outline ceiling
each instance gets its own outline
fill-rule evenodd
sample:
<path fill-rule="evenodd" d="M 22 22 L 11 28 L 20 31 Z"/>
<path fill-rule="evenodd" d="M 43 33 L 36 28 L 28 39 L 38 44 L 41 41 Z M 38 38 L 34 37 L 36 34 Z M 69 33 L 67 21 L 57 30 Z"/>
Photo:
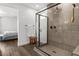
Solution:
<path fill-rule="evenodd" d="M 50 3 L 22 3 L 23 5 L 31 8 L 37 10 L 37 11 L 47 7 L 47 5 Z"/>
<path fill-rule="evenodd" d="M 28 7 L 34 9 L 38 11 L 44 8 L 46 8 L 49 3 L 4 3 L 0 4 L 0 5 L 12 7 L 10 6 L 15 5 L 16 7 L 16 5 Z"/>

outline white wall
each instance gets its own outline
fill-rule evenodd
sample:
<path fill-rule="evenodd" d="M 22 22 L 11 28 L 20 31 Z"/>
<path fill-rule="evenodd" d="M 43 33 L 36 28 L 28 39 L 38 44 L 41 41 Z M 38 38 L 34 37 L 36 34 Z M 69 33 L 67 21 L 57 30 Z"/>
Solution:
<path fill-rule="evenodd" d="M 33 26 L 35 25 L 35 15 L 36 11 L 32 9 L 25 7 L 21 6 L 23 7 L 19 7 L 19 35 L 18 33 L 19 37 L 18 42 L 19 47 L 21 45 L 28 44 L 29 42 L 29 36 L 35 35 L 35 31 Z M 28 26 L 25 26 L 26 25 Z"/>
<path fill-rule="evenodd" d="M 17 19 L 18 22 L 17 22 L 17 30 L 18 30 L 18 46 L 20 46 L 25 44 L 28 44 L 29 43 L 29 36 L 31 36 L 31 35 L 35 35 L 35 30 L 33 29 L 34 27 L 33 27 L 35 25 L 35 13 L 37 12 L 35 10 L 32 9 L 27 7 L 28 7 L 21 4 L 0 4 L 0 5 L 9 6 L 10 7 L 16 8 L 18 10 L 18 18 Z M 28 25 L 28 27 L 26 27 L 25 25 Z M 17 13 L 17 12 L 16 12 Z M 16 14 L 17 15 L 17 14 Z"/>
<path fill-rule="evenodd" d="M 0 33 L 2 33 L 1 21 L 1 16 L 0 19 Z"/>
<path fill-rule="evenodd" d="M 0 4 L 0 16 L 17 16 L 17 9 L 13 8 L 14 7 L 2 6 Z"/>
<path fill-rule="evenodd" d="M 17 31 L 17 17 L 15 16 L 10 17 L 12 16 L 6 16 L 8 17 L 2 17 L 1 19 L 1 23 L 2 27 L 1 25 L 2 29 L 2 32 L 9 31 Z"/>
<path fill-rule="evenodd" d="M 17 31 L 17 10 L 15 8 L 4 6 L 0 6 L 0 33 L 2 33 L 6 31 Z"/>

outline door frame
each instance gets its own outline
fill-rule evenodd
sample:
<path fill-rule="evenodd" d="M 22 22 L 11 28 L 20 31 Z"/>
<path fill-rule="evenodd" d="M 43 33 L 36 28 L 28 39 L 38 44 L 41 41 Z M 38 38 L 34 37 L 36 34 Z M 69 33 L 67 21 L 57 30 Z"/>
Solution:
<path fill-rule="evenodd" d="M 38 29 L 38 34 L 37 33 L 36 31 L 36 35 L 38 35 L 38 42 L 36 43 L 38 43 L 38 47 L 43 46 L 48 44 L 48 17 L 40 14 L 35 14 L 38 15 L 38 27 L 37 31 Z M 46 43 L 42 45 L 40 43 L 40 16 L 47 17 L 47 43 Z"/>

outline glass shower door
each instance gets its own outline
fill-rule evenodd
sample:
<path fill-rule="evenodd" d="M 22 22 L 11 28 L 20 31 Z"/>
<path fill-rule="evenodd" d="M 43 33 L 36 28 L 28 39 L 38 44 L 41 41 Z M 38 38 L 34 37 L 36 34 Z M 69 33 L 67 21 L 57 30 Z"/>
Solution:
<path fill-rule="evenodd" d="M 40 24 L 39 22 L 39 39 L 40 43 L 39 41 L 41 47 L 41 45 L 43 45 L 47 44 L 47 17 L 45 16 L 40 15 L 39 18 L 40 16 L 39 20 Z"/>

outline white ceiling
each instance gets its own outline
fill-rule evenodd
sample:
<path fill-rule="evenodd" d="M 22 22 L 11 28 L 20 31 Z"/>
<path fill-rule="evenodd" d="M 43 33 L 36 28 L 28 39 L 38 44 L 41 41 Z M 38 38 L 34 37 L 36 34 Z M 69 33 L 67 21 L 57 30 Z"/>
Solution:
<path fill-rule="evenodd" d="M 26 3 L 22 4 L 33 9 L 37 10 L 37 11 L 47 7 L 47 5 L 50 3 Z"/>
<path fill-rule="evenodd" d="M 50 3 L 3 3 L 1 4 L 0 2 L 0 5 L 8 6 L 11 7 L 12 5 L 16 5 L 28 7 L 34 9 L 38 11 L 46 7 L 48 7 L 46 6 Z M 38 7 L 35 6 L 39 5 L 38 6 Z"/>

